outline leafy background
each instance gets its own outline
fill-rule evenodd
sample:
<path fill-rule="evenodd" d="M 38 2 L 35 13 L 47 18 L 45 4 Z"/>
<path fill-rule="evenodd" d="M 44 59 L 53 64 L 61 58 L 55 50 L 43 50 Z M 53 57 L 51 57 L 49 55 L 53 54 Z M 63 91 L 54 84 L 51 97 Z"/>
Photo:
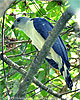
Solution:
<path fill-rule="evenodd" d="M 15 63 L 24 68 L 25 68 L 28 73 L 28 71 L 33 60 L 37 56 L 38 52 L 34 46 L 33 46 L 31 41 L 27 35 L 20 30 L 18 29 L 11 30 L 11 27 L 13 23 L 16 18 L 22 16 L 26 16 L 32 18 L 38 17 L 42 17 L 46 19 L 50 22 L 55 26 L 56 22 L 58 21 L 62 14 L 67 8 L 69 5 L 67 1 L 65 2 L 54 0 L 50 1 L 28 0 L 17 0 L 13 2 L 8 9 L 5 14 L 5 18 L 1 17 L 0 20 L 0 50 L 2 53 L 2 30 L 3 20 L 5 21 L 4 28 L 4 38 L 5 42 L 4 47 L 5 55 Z M 79 28 L 76 22 L 76 16 L 73 16 L 69 22 L 66 25 L 61 33 L 61 36 L 63 40 L 66 45 L 71 65 L 70 69 L 70 73 L 74 84 L 73 86 L 73 90 L 71 91 L 66 87 L 66 84 L 63 78 L 60 74 L 58 70 L 56 70 L 53 68 L 44 60 L 36 76 L 37 79 L 48 87 L 57 92 L 57 93 L 61 93 L 70 92 L 70 93 L 65 94 L 64 97 L 76 99 L 74 100 L 80 100 L 80 92 L 75 90 L 80 89 L 80 76 L 79 78 L 80 72 L 80 37 Z M 5 63 L 5 70 L 7 77 L 7 83 L 9 90 L 10 96 L 13 97 L 17 91 L 20 83 L 21 83 L 24 78 L 23 76 L 10 66 Z M 26 96 L 26 99 L 31 100 L 56 100 L 56 98 L 52 95 L 46 91 L 43 90 L 37 86 L 33 83 L 32 82 L 28 89 Z M 4 71 L 2 61 L 0 61 L 0 98 L 2 98 L 5 100 L 7 99 L 7 93 L 5 83 Z M 74 89 L 75 92 L 73 92 Z"/>

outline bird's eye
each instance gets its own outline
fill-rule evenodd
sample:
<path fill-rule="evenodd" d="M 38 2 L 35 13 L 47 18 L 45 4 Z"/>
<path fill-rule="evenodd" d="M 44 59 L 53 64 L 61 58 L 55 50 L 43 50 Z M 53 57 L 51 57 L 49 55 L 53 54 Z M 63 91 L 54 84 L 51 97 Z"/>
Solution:
<path fill-rule="evenodd" d="M 20 19 L 17 19 L 17 22 L 20 22 Z"/>

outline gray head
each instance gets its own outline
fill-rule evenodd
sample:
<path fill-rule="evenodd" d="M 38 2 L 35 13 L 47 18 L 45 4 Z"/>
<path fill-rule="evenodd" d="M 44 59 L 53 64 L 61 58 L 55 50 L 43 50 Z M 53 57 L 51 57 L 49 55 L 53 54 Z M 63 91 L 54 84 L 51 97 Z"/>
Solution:
<path fill-rule="evenodd" d="M 16 27 L 22 29 L 22 28 L 27 21 L 31 19 L 30 18 L 24 17 L 21 17 L 17 18 L 14 22 L 14 23 L 11 28 L 12 29 L 14 29 Z"/>

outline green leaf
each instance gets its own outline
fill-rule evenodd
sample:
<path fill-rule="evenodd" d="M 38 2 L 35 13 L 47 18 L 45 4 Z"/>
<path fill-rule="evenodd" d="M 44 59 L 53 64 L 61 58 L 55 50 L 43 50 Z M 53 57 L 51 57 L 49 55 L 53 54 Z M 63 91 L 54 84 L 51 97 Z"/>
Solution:
<path fill-rule="evenodd" d="M 42 90 L 41 93 L 43 96 L 44 97 L 46 97 L 48 93 L 46 91 Z"/>
<path fill-rule="evenodd" d="M 44 79 L 45 74 L 44 70 L 43 70 L 39 72 L 38 79 L 40 81 Z"/>
<path fill-rule="evenodd" d="M 52 2 L 49 2 L 46 8 L 47 11 L 52 10 L 53 10 L 56 5 L 56 2 L 50 1 Z"/>

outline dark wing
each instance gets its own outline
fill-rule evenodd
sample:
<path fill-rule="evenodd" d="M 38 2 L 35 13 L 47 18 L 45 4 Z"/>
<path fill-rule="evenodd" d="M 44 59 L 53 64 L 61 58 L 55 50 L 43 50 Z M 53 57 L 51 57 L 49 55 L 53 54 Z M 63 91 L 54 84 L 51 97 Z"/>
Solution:
<path fill-rule="evenodd" d="M 35 19 L 31 19 L 33 20 L 33 24 L 38 33 L 40 33 L 40 34 L 45 40 L 48 36 L 49 34 L 49 30 L 50 31 L 54 28 L 52 24 L 45 19 L 43 18 L 33 18 Z M 69 70 L 70 65 L 68 57 L 66 48 L 64 43 L 63 42 L 63 41 L 60 36 L 59 36 L 56 41 L 52 47 L 57 54 L 60 55 L 63 61 L 66 65 Z M 45 59 L 54 67 L 53 64 L 57 66 L 55 67 L 58 68 L 56 63 L 57 62 L 53 61 L 52 65 L 51 62 L 49 59 Z"/>

